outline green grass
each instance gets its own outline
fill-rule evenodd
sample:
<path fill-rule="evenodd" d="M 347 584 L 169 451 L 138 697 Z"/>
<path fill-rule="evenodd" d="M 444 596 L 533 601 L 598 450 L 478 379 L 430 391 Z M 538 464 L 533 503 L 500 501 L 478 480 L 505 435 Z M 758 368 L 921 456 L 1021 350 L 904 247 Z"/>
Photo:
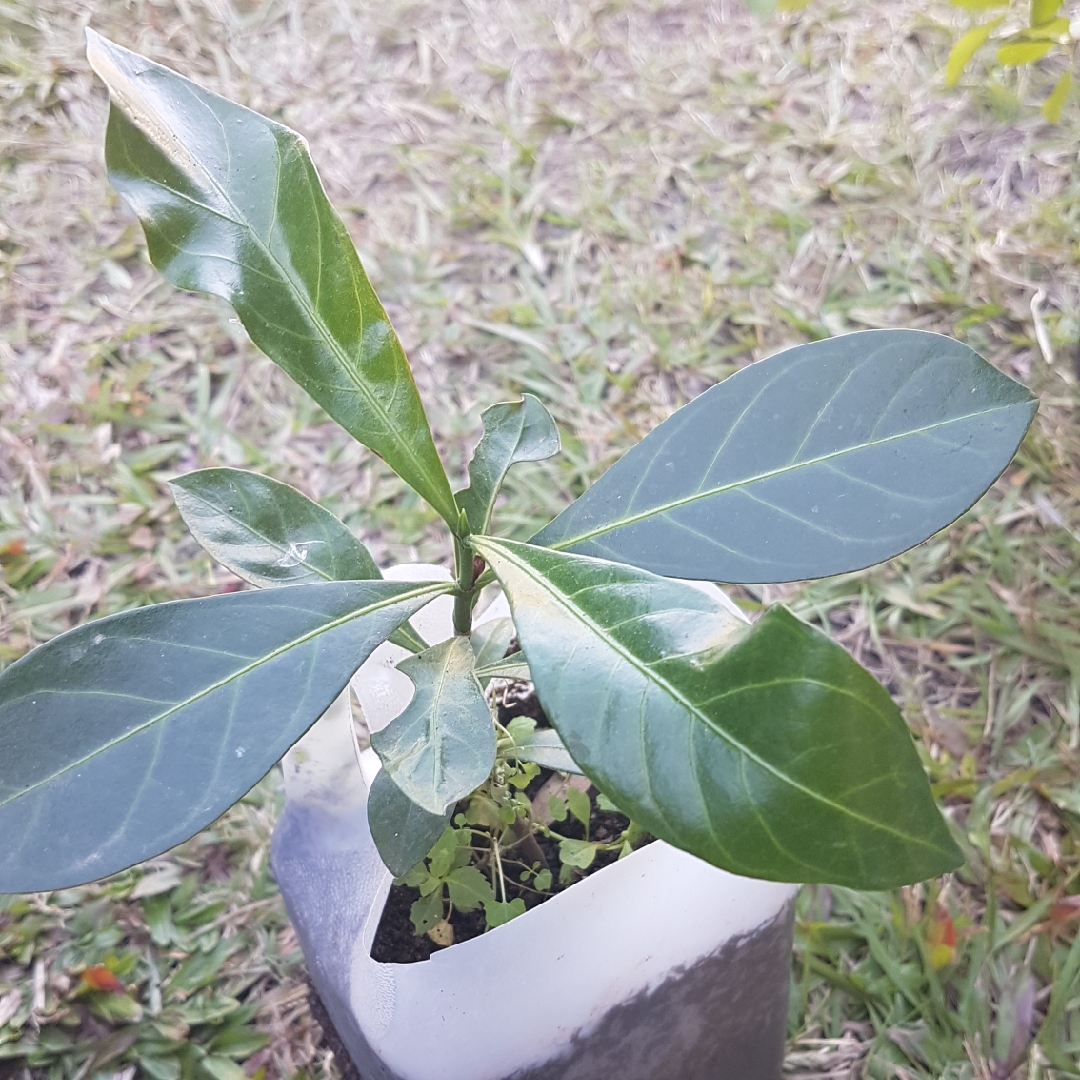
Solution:
<path fill-rule="evenodd" d="M 278 0 L 0 0 L 0 664 L 87 617 L 230 585 L 185 535 L 164 485 L 174 474 L 214 463 L 253 468 L 294 484 L 345 518 L 381 560 L 448 557 L 435 517 L 249 346 L 227 309 L 165 286 L 147 263 L 139 229 L 108 189 L 100 158 L 105 102 L 81 55 L 85 23 L 301 130 L 406 343 L 445 459 L 460 477 L 484 405 L 528 389 L 549 403 L 566 435 L 560 460 L 516 469 L 497 515 L 502 527 L 524 538 L 674 408 L 739 367 L 792 343 L 871 326 L 916 326 L 960 336 L 1041 396 L 1041 412 L 1013 467 L 956 528 L 878 570 L 805 586 L 740 591 L 748 605 L 784 598 L 866 662 L 901 702 L 969 864 L 947 879 L 885 895 L 807 888 L 801 899 L 791 1004 L 789 1077 L 1002 1079 L 1080 1075 L 1080 627 L 1080 477 L 1075 417 L 1080 299 L 1076 102 L 1056 129 L 1001 102 L 1048 92 L 1057 70 L 970 74 L 974 92 L 944 93 L 939 71 L 963 14 L 919 3 L 819 5 L 761 28 L 727 0 L 440 4 L 432 0 L 283 3 Z M 0 901 L 0 1078 L 183 1080 L 335 1073 L 307 1013 L 301 959 L 267 868 L 267 841 L 281 793 L 274 775 L 211 830 L 154 863 L 81 891 Z M 81 973 L 100 964 L 115 969 L 127 994 L 88 990 Z M 949 917 L 956 949 L 933 947 Z"/>

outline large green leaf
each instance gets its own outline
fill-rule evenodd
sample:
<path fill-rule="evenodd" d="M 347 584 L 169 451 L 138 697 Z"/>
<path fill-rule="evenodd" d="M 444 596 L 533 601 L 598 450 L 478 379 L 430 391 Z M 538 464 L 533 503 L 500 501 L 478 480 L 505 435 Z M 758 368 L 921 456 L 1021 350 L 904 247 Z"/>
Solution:
<path fill-rule="evenodd" d="M 197 541 L 216 560 L 243 579 L 260 587 L 328 581 L 380 579 L 382 574 L 366 548 L 339 519 L 290 486 L 254 473 L 230 468 L 210 468 L 186 474 L 169 483 L 179 512 Z M 415 652 L 428 646 L 406 622 L 390 636 L 392 641 Z"/>
<path fill-rule="evenodd" d="M 207 91 L 174 72 L 110 42 L 88 29 L 88 60 L 109 89 L 112 103 L 106 140 L 106 161 L 111 182 L 142 220 L 152 261 L 174 285 L 220 296 L 233 306 L 254 342 L 302 386 L 349 433 L 382 457 L 455 528 L 457 509 L 404 352 L 364 272 L 347 231 L 329 203 L 302 138 L 290 129 Z"/>
<path fill-rule="evenodd" d="M 456 494 L 458 505 L 465 510 L 472 532 L 479 533 L 486 532 L 497 493 L 510 466 L 520 462 L 543 460 L 559 452 L 560 440 L 553 418 L 536 396 L 525 393 L 521 402 L 499 403 L 491 406 L 482 413 L 483 434 L 469 465 L 470 486 Z"/>
<path fill-rule="evenodd" d="M 36 649 L 0 674 L 0 893 L 49 890 L 96 879 L 166 850 L 210 823 L 258 781 L 334 700 L 355 670 L 391 631 L 449 585 L 370 581 L 297 586 L 175 602 L 125 612 L 81 626 Z"/>
<path fill-rule="evenodd" d="M 432 814 L 417 805 L 395 785 L 384 769 L 380 769 L 371 784 L 368 795 L 368 818 L 371 835 L 383 862 L 395 876 L 403 876 L 425 857 L 442 834 L 450 820 L 452 809 L 440 814 Z"/>
<path fill-rule="evenodd" d="M 495 761 L 496 741 L 491 712 L 473 672 L 473 651 L 468 637 L 456 636 L 398 663 L 398 668 L 414 682 L 414 696 L 404 711 L 384 728 L 371 734 L 371 744 L 392 780 L 407 797 L 430 814 L 441 815 L 486 780 Z"/>
<path fill-rule="evenodd" d="M 230 468 L 210 468 L 186 474 L 169 483 L 176 505 L 192 534 L 211 556 L 241 578 L 260 587 L 328 581 L 379 579 L 382 574 L 366 548 L 340 520 L 290 486 L 254 473 Z"/>
<path fill-rule="evenodd" d="M 934 803 L 906 725 L 886 691 L 837 645 L 781 608 L 772 608 L 750 629 L 698 590 L 631 567 L 486 537 L 472 541 L 497 574 L 507 594 L 540 701 L 575 761 L 627 814 L 656 835 L 732 872 L 775 880 L 833 883 L 858 888 L 884 888 L 941 874 L 962 860 Z"/>
<path fill-rule="evenodd" d="M 912 330 L 866 331 L 794 348 L 740 371 L 676 412 L 623 457 L 589 490 L 532 539 L 537 544 L 636 565 L 668 576 L 731 582 L 774 582 L 812 578 L 859 569 L 898 554 L 941 529 L 972 505 L 1007 465 L 1035 413 L 1036 402 L 1025 388 L 1000 373 L 965 345 L 943 336 Z"/>

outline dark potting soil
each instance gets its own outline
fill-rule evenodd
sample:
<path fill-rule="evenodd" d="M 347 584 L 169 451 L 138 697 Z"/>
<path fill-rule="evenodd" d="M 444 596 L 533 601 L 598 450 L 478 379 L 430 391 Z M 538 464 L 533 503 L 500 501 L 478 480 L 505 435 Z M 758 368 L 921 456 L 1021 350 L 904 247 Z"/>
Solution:
<path fill-rule="evenodd" d="M 416 936 L 410 916 L 411 905 L 420 898 L 419 889 L 403 885 L 392 885 L 372 944 L 371 957 L 381 963 L 413 963 L 427 960 L 433 952 L 454 946 L 439 946 L 426 935 Z M 557 842 L 538 833 L 534 837 L 553 875 L 552 887 L 545 895 L 524 887 L 517 881 L 515 871 L 509 868 L 506 877 L 506 900 L 511 901 L 520 896 L 528 911 L 618 859 L 618 851 L 598 852 L 588 870 L 576 870 L 568 882 L 561 884 L 558 880 L 560 865 Z M 516 716 L 527 715 L 537 720 L 539 728 L 550 726 L 531 687 L 526 684 L 514 684 L 499 702 L 499 720 L 504 724 Z M 628 827 L 629 819 L 620 813 L 600 810 L 596 804 L 596 790 L 591 788 L 589 795 L 592 804 L 588 836 L 590 840 L 606 843 L 613 841 Z M 449 920 L 453 929 L 455 945 L 485 933 L 486 921 L 484 911 L 480 909 L 465 913 L 454 909 Z M 573 816 L 554 825 L 561 836 L 574 839 L 585 839 L 585 829 Z M 531 800 L 554 773 L 546 768 L 526 788 L 525 793 Z M 653 838 L 645 835 L 638 843 L 638 847 L 650 842 Z M 518 856 L 519 849 L 508 849 Z"/>
<path fill-rule="evenodd" d="M 427 960 L 432 953 L 451 946 L 439 946 L 426 935 L 416 936 L 410 916 L 411 905 L 420 898 L 419 889 L 404 885 L 392 885 L 376 932 L 371 951 L 372 958 L 381 963 L 412 963 Z M 527 911 L 618 859 L 618 851 L 598 852 L 591 866 L 586 871 L 576 871 L 568 883 L 561 885 L 557 879 L 559 865 L 558 844 L 538 833 L 535 838 L 555 876 L 548 894 L 541 894 L 521 886 L 509 872 L 506 878 L 506 894 L 509 901 L 521 896 Z M 590 794 L 593 804 L 590 820 L 589 839 L 601 842 L 611 842 L 624 831 L 630 821 L 623 815 L 596 809 L 594 789 Z M 485 933 L 485 915 L 482 908 L 466 913 L 454 909 L 449 920 L 454 932 L 454 943 L 460 943 Z M 577 820 L 570 818 L 556 825 L 561 835 L 576 839 L 585 839 L 584 828 Z M 544 769 L 535 782 L 538 788 L 553 773 Z M 646 836 L 638 846 L 652 839 Z"/>

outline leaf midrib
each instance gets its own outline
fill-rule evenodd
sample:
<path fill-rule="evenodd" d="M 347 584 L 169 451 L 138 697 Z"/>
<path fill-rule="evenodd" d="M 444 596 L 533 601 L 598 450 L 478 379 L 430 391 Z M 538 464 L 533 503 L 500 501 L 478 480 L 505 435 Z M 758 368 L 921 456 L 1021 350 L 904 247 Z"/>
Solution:
<path fill-rule="evenodd" d="M 553 550 L 564 550 L 574 545 L 704 499 L 791 472 L 840 458 L 848 454 L 941 429 L 953 424 L 1016 408 L 1023 403 L 1015 402 L 967 414 L 883 438 L 857 444 L 803 461 L 795 462 L 688 495 L 619 519 L 599 525 L 592 529 L 573 536 L 560 539 L 544 545 Z"/>
<path fill-rule="evenodd" d="M 566 611 L 594 633 L 615 652 L 619 654 L 646 679 L 652 681 L 731 747 L 785 784 L 841 814 L 862 822 L 874 829 L 889 833 L 905 841 L 916 843 L 935 851 L 941 851 L 939 847 L 918 836 L 909 835 L 842 805 L 807 787 L 766 761 L 729 733 L 718 727 L 690 701 L 670 683 L 641 662 L 623 646 L 612 638 L 585 612 L 572 603 L 569 597 L 554 588 L 526 563 L 510 554 L 504 546 L 498 545 L 499 552 L 558 601 Z M 843 693 L 843 688 L 823 683 L 833 690 Z"/>
<path fill-rule="evenodd" d="M 397 594 L 385 600 L 374 603 L 324 624 L 262 656 L 242 668 L 160 713 L 80 758 L 68 764 L 6 799 L 0 801 L 0 809 L 52 782 L 66 773 L 91 761 L 156 724 L 165 722 L 174 714 L 292 649 L 353 620 L 403 601 L 427 594 L 451 589 L 451 583 L 435 583 L 408 592 Z M 16 701 L 32 695 L 23 693 Z"/>
<path fill-rule="evenodd" d="M 205 178 L 209 186 L 216 191 L 237 217 L 230 217 L 196 199 L 157 181 L 150 182 L 206 211 L 247 230 L 267 259 L 277 268 L 290 291 L 304 310 L 350 380 L 383 422 L 385 429 L 413 464 L 419 474 L 424 475 L 427 471 L 415 452 L 410 442 L 398 437 L 396 428 L 386 410 L 363 381 L 359 380 L 353 371 L 347 355 L 330 332 L 321 315 L 308 301 L 305 292 L 297 287 L 292 276 L 283 266 L 227 193 L 217 182 L 198 158 L 190 154 L 191 160 Z M 360 322 L 360 333 L 362 342 L 364 327 L 364 316 L 360 299 L 357 295 L 357 311 Z M 295 138 L 295 133 L 255 113 L 251 114 Z M 221 127 L 221 120 L 196 93 L 195 100 L 210 112 Z M 277 142 L 275 138 L 274 142 L 276 163 L 280 175 L 280 161 L 277 157 Z M 354 293 L 356 289 L 354 268 L 350 266 L 350 277 L 354 282 Z M 316 207 L 315 216 L 319 222 L 321 243 L 321 218 Z M 123 95 L 110 86 L 110 92 L 123 99 Z M 228 151 L 228 135 L 224 134 L 226 148 Z M 190 86 L 195 86 L 188 80 L 182 80 Z M 396 336 L 391 327 L 391 334 L 396 342 Z M 311 176 L 306 178 L 310 189 Z M 173 132 L 173 137 L 181 141 Z"/>

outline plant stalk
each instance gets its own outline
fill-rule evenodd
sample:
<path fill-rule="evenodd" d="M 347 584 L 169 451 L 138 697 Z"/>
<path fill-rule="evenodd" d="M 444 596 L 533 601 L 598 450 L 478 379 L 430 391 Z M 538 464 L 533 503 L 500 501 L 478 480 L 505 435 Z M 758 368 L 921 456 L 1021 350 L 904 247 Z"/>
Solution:
<path fill-rule="evenodd" d="M 454 535 L 455 572 L 457 587 L 454 597 L 453 624 L 455 635 L 468 635 L 472 628 L 472 612 L 475 587 L 474 564 L 473 555 L 465 541 Z"/>

